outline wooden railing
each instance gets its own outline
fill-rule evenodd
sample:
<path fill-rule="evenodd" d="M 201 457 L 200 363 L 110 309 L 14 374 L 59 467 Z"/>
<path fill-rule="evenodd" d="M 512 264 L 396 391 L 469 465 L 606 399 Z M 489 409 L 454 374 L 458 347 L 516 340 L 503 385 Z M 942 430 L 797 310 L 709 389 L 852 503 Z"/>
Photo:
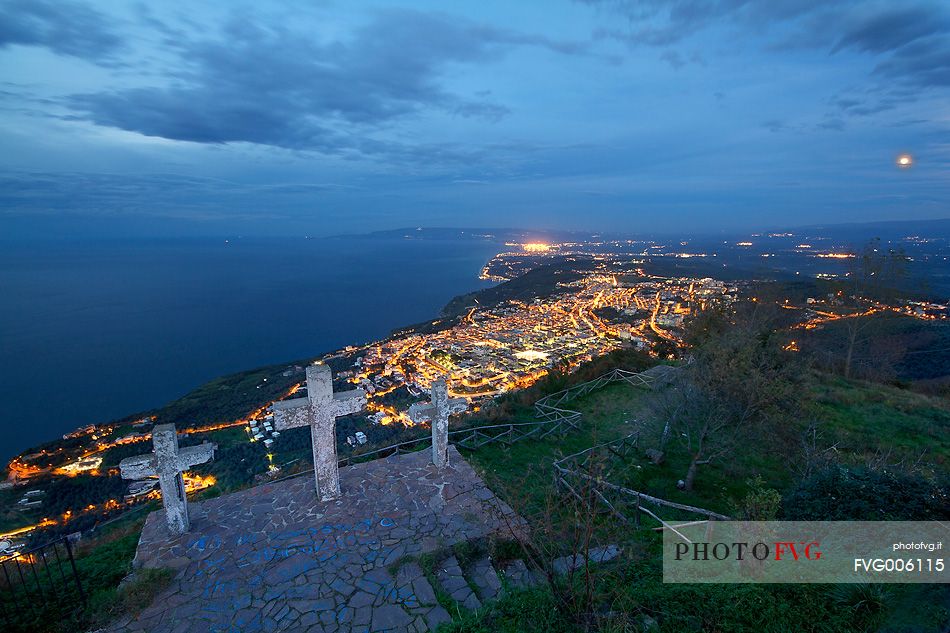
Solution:
<path fill-rule="evenodd" d="M 473 451 L 486 445 L 498 442 L 508 445 L 530 438 L 543 439 L 551 435 L 560 435 L 580 428 L 583 416 L 581 412 L 569 409 L 564 406 L 575 399 L 616 382 L 624 382 L 633 386 L 650 388 L 675 368 L 664 366 L 656 366 L 643 373 L 632 372 L 620 369 L 615 369 L 590 381 L 578 384 L 541 398 L 533 405 L 538 419 L 529 421 L 475 426 L 449 431 L 449 439 L 457 448 Z M 418 438 L 356 454 L 352 454 L 339 459 L 338 464 L 342 467 L 399 454 L 415 452 L 431 446 L 431 435 L 427 434 Z M 274 483 L 313 473 L 313 468 L 268 481 Z"/>
<path fill-rule="evenodd" d="M 559 490 L 587 503 L 587 498 L 579 490 L 586 492 L 602 504 L 608 512 L 622 522 L 639 527 L 641 513 L 653 518 L 664 528 L 675 530 L 675 526 L 659 515 L 666 509 L 692 517 L 701 516 L 705 520 L 732 520 L 728 516 L 698 507 L 667 500 L 609 481 L 602 473 L 615 471 L 608 465 L 618 460 L 625 464 L 632 454 L 638 453 L 639 431 L 619 439 L 594 446 L 564 457 L 553 463 L 555 483 Z"/>

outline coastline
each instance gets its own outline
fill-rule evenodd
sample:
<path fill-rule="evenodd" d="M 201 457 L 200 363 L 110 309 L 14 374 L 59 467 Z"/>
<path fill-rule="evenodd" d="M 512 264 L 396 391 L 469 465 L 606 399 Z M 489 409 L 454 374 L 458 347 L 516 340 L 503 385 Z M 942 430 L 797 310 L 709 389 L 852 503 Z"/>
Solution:
<path fill-rule="evenodd" d="M 105 290 L 78 306 L 61 311 L 92 323 L 66 332 L 76 349 L 59 348 L 45 356 L 30 354 L 37 345 L 48 345 L 48 336 L 31 335 L 27 327 L 42 328 L 42 323 L 21 325 L 9 321 L 0 325 L 23 350 L 9 349 L 8 369 L 17 366 L 13 358 L 27 358 L 34 366 L 25 368 L 35 379 L 12 373 L 3 394 L 19 415 L 4 419 L 4 459 L 62 439 L 62 435 L 89 424 L 103 425 L 132 420 L 165 407 L 230 378 L 292 364 L 277 359 L 319 357 L 358 343 L 384 339 L 399 331 L 433 317 L 461 292 L 489 287 L 477 278 L 482 266 L 501 245 L 479 241 L 372 239 L 372 245 L 356 236 L 355 240 L 294 240 L 283 257 L 269 255 L 274 250 L 267 244 L 236 251 L 254 261 L 246 262 L 230 254 L 233 243 L 185 241 L 206 252 L 196 259 L 229 258 L 227 272 L 213 271 L 230 286 L 221 290 L 223 307 L 199 310 L 194 328 L 188 323 L 195 299 L 180 294 L 179 286 L 201 284 L 197 279 L 187 285 L 188 270 L 175 269 L 180 279 L 170 279 L 163 288 L 139 290 L 142 299 L 130 298 L 125 318 L 114 315 L 127 307 L 110 302 Z M 116 340 L 111 351 L 112 357 L 129 356 L 109 377 L 93 375 L 106 363 L 96 356 L 81 362 L 82 348 L 89 331 L 146 339 L 140 346 Z M 39 381 L 65 358 L 74 358 L 73 364 L 92 368 L 79 374 L 71 394 L 47 391 Z M 294 262 L 295 256 L 317 262 L 337 262 L 340 269 L 362 268 L 363 286 L 356 292 L 338 279 L 344 272 L 324 269 L 308 280 L 306 261 Z M 253 271 L 248 297 L 240 297 L 242 274 L 260 260 L 274 263 L 273 275 Z M 107 404 L 115 396 L 110 415 L 83 414 L 82 399 L 96 400 L 93 405 Z M 163 314 L 153 314 L 146 304 L 153 293 L 170 306 Z M 168 257 L 143 248 L 135 257 L 165 263 Z M 138 284 L 134 271 L 118 271 L 127 289 Z M 414 269 L 405 270 L 405 261 L 427 253 L 428 259 Z M 154 336 L 172 336 L 176 329 L 183 333 L 177 342 L 159 343 Z M 9 264 L 9 258 L 0 275 L 28 277 Z M 174 241 L 171 245 L 196 260 L 190 248 Z M 97 340 L 90 343 L 101 356 L 107 343 Z M 396 256 L 398 266 L 386 267 L 387 257 Z M 38 411 L 45 406 L 52 412 L 45 419 Z M 68 266 L 72 252 L 59 255 Z M 66 292 L 54 287 L 49 295 Z M 149 326 L 152 336 L 142 336 Z"/>

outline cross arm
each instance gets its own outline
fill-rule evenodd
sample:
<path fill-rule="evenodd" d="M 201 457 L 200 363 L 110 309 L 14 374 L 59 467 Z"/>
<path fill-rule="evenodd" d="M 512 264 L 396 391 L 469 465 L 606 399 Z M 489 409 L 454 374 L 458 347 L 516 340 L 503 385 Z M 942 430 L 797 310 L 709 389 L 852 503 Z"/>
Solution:
<path fill-rule="evenodd" d="M 272 410 L 274 414 L 274 424 L 276 429 L 281 431 L 286 429 L 310 425 L 310 400 L 306 397 L 294 399 L 276 402 L 272 406 Z"/>
<path fill-rule="evenodd" d="M 436 407 L 429 403 L 414 403 L 409 407 L 408 415 L 413 422 L 420 423 L 432 419 L 436 409 Z"/>
<path fill-rule="evenodd" d="M 450 414 L 459 413 L 465 412 L 468 408 L 468 404 L 465 398 L 456 398 L 448 400 L 448 409 Z"/>
<path fill-rule="evenodd" d="M 180 450 L 178 457 L 178 466 L 182 471 L 190 467 L 213 460 L 217 444 L 205 442 L 199 445 L 184 448 Z"/>
<path fill-rule="evenodd" d="M 147 454 L 126 458 L 120 461 L 119 467 L 121 476 L 124 479 L 137 480 L 156 476 L 157 472 L 153 455 Z"/>
<path fill-rule="evenodd" d="M 366 395 L 364 389 L 355 389 L 353 390 L 334 394 L 331 406 L 331 410 L 335 418 L 336 417 L 357 413 L 362 410 L 366 403 Z"/>
<path fill-rule="evenodd" d="M 437 406 L 431 403 L 415 403 L 409 407 L 409 417 L 415 422 L 422 422 L 427 420 L 431 420 L 434 415 L 436 416 Z M 464 398 L 447 399 L 447 414 L 449 415 L 466 411 L 468 407 L 467 402 Z"/>

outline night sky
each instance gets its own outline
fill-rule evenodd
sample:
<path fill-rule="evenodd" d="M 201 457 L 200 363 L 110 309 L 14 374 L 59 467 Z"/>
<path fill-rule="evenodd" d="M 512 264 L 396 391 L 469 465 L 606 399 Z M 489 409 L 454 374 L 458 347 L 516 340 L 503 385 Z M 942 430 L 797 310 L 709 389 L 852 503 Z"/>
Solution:
<path fill-rule="evenodd" d="M 0 239 L 42 236 L 115 237 L 194 235 L 322 235 L 420 225 L 643 231 L 706 231 L 950 216 L 950 3 L 804 0 L 641 0 L 422 2 L 78 2 L 70 0 L 0 0 Z M 900 170 L 894 162 L 903 151 L 914 155 L 914 167 Z"/>

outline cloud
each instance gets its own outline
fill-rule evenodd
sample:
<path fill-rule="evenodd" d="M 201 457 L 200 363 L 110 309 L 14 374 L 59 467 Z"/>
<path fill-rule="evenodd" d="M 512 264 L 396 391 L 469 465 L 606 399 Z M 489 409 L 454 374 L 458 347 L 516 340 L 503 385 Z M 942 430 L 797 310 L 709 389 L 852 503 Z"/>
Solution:
<path fill-rule="evenodd" d="M 891 95 L 871 95 L 867 97 L 852 94 L 847 96 L 839 97 L 832 99 L 832 104 L 838 108 L 842 114 L 854 116 L 867 116 L 894 109 L 898 105 L 898 101 Z"/>
<path fill-rule="evenodd" d="M 684 64 L 683 57 L 669 48 L 706 29 L 727 26 L 760 39 L 765 49 L 784 54 L 794 50 L 823 50 L 832 55 L 851 53 L 872 57 L 873 64 L 864 86 L 851 88 L 857 95 L 843 95 L 831 101 L 837 112 L 827 115 L 833 122 L 819 125 L 834 130 L 839 115 L 856 116 L 873 115 L 919 99 L 922 89 L 940 89 L 950 86 L 950 12 L 946 3 L 924 0 L 908 3 L 870 3 L 853 0 L 771 0 L 764 2 L 749 0 L 576 0 L 625 18 L 628 28 L 612 27 L 595 31 L 595 37 L 621 40 L 630 46 L 652 46 L 668 48 L 660 57 L 677 70 Z"/>
<path fill-rule="evenodd" d="M 667 50 L 660 55 L 660 59 L 668 63 L 673 68 L 677 70 L 683 67 L 686 63 L 678 52 L 671 50 Z"/>
<path fill-rule="evenodd" d="M 176 218 L 224 218 L 269 216 L 272 207 L 303 206 L 310 205 L 322 195 L 354 188 L 347 185 L 332 183 L 283 183 L 253 184 L 170 173 L 141 175 L 67 172 L 8 172 L 0 176 L 0 217 L 26 213 L 54 215 L 71 214 L 118 216 L 129 214 Z"/>
<path fill-rule="evenodd" d="M 817 124 L 817 128 L 822 130 L 843 131 L 845 127 L 844 121 L 839 118 L 827 117 L 826 119 Z"/>
<path fill-rule="evenodd" d="M 854 20 L 854 24 L 838 41 L 833 48 L 832 53 L 849 48 L 864 52 L 879 53 L 896 50 L 921 38 L 940 33 L 946 33 L 949 29 L 947 19 L 932 7 L 893 8 Z"/>
<path fill-rule="evenodd" d="M 829 3 L 821 0 L 771 0 L 767 3 L 753 0 L 576 0 L 581 3 L 590 5 L 622 16 L 630 23 L 627 30 L 615 28 L 599 30 L 595 35 L 624 41 L 631 45 L 667 46 L 676 43 L 709 27 L 728 22 L 733 22 L 760 27 L 779 22 L 796 19 Z"/>
<path fill-rule="evenodd" d="M 889 4 L 871 4 L 847 0 L 772 0 L 765 2 L 744 0 L 576 0 L 622 16 L 628 21 L 628 28 L 598 29 L 595 37 L 621 40 L 632 46 L 668 46 L 679 42 L 707 28 L 729 24 L 770 40 L 768 47 L 778 50 L 797 48 L 827 49 L 832 54 L 848 50 L 882 57 L 875 71 L 890 78 L 905 79 L 918 86 L 944 86 L 950 83 L 947 61 L 950 54 L 950 14 L 945 3 L 929 1 L 917 2 L 908 6 Z M 664 59 L 678 68 L 676 61 L 665 52 Z"/>
<path fill-rule="evenodd" d="M 124 42 L 107 25 L 110 21 L 101 13 L 85 5 L 67 0 L 6 0 L 0 3 L 0 49 L 15 45 L 46 47 L 56 53 L 96 61 L 104 61 L 118 51 Z"/>
<path fill-rule="evenodd" d="M 235 19 L 226 23 L 218 38 L 187 39 L 178 43 L 181 65 L 170 85 L 73 95 L 66 101 L 77 117 L 101 125 L 169 139 L 213 144 L 246 142 L 292 149 L 355 155 L 401 150 L 398 144 L 379 140 L 380 136 L 393 121 L 428 111 L 440 111 L 456 116 L 496 121 L 508 114 L 507 107 L 481 98 L 467 99 L 444 88 L 443 80 L 461 64 L 486 63 L 497 60 L 516 47 L 533 46 L 568 55 L 585 53 L 585 45 L 498 29 L 439 14 L 392 10 L 381 12 L 347 39 L 324 41 L 285 26 Z"/>
<path fill-rule="evenodd" d="M 950 30 L 946 34 L 913 42 L 897 51 L 889 58 L 879 63 L 874 70 L 874 74 L 891 79 L 900 80 L 917 87 L 950 87 Z"/>

